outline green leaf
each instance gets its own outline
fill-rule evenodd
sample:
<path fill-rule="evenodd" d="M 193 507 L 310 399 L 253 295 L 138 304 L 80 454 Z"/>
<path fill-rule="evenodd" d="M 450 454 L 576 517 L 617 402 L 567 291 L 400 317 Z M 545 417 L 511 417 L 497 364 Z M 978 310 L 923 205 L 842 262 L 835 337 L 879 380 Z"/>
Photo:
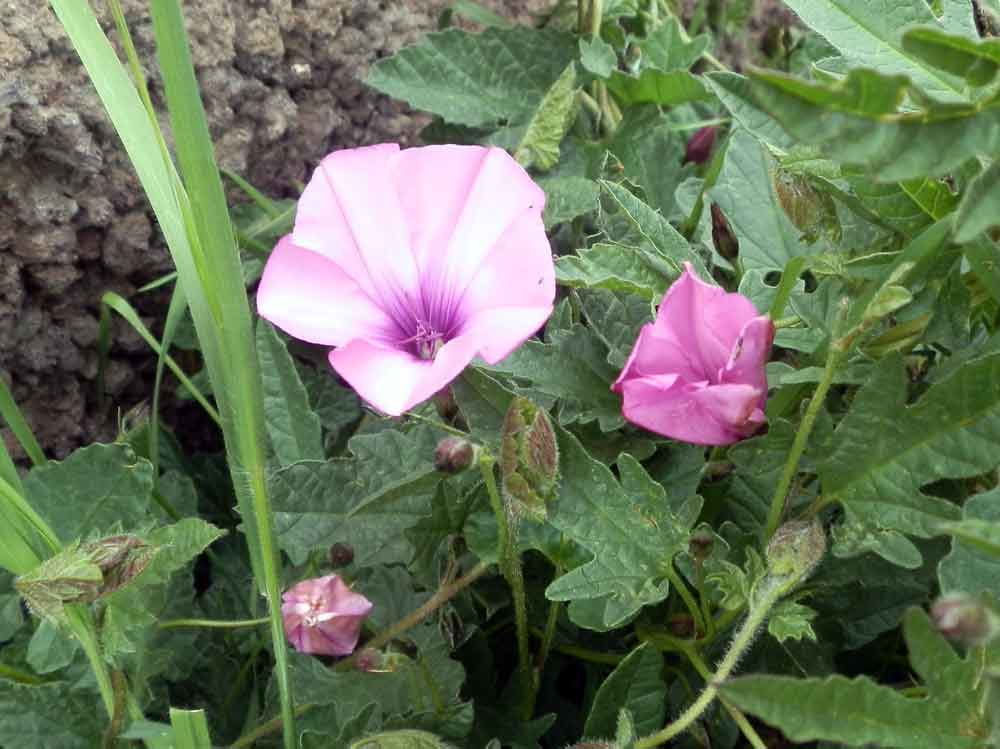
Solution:
<path fill-rule="evenodd" d="M 485 368 L 490 371 L 530 382 L 534 389 L 561 400 L 560 419 L 562 423 L 599 421 L 603 432 L 619 428 L 624 422 L 621 414 L 619 397 L 609 389 L 618 372 L 607 362 L 607 350 L 591 330 L 579 324 L 569 328 L 551 332 L 551 343 L 528 341 L 499 363 Z"/>
<path fill-rule="evenodd" d="M 725 156 L 725 161 L 716 183 L 709 191 L 711 198 L 722 209 L 739 241 L 740 262 L 745 270 L 782 270 L 791 258 L 821 251 L 802 242 L 801 233 L 792 223 L 782 208 L 773 180 L 776 164 L 763 145 L 744 130 L 737 130 L 731 137 Z"/>
<path fill-rule="evenodd" d="M 397 730 L 369 736 L 352 743 L 349 749 L 447 749 L 447 745 L 439 738 L 433 734 L 422 731 L 406 730 Z"/>
<path fill-rule="evenodd" d="M 1000 160 L 996 160 L 968 184 L 955 217 L 955 241 L 960 243 L 972 241 L 981 233 L 994 226 L 1000 225 Z"/>
<path fill-rule="evenodd" d="M 576 104 L 576 72 L 575 63 L 571 62 L 555 81 L 542 99 L 536 111 L 529 121 L 524 135 L 514 152 L 514 158 L 525 168 L 533 167 L 542 171 L 550 169 L 559 161 L 560 145 L 575 116 Z"/>
<path fill-rule="evenodd" d="M 903 630 L 912 669 L 927 686 L 930 693 L 941 698 L 959 702 L 962 696 L 972 696 L 973 683 L 977 676 L 977 667 L 971 662 L 963 663 L 951 645 L 935 627 L 924 610 L 916 606 L 908 610 L 903 622 Z"/>
<path fill-rule="evenodd" d="M 654 482 L 634 458 L 624 454 L 617 460 L 622 479 L 620 483 L 606 466 L 588 456 L 577 439 L 563 430 L 559 431 L 562 478 L 558 500 L 549 512 L 552 525 L 593 554 L 593 560 L 554 580 L 545 591 L 549 600 L 572 601 L 599 599 L 603 609 L 602 624 L 608 628 L 622 626 L 644 606 L 664 600 L 669 592 L 667 576 L 675 555 L 687 549 L 688 537 L 701 506 L 700 499 L 694 499 L 683 505 L 679 515 L 669 508 L 663 487 Z"/>
<path fill-rule="evenodd" d="M 257 325 L 256 336 L 256 346 L 263 388 L 265 423 L 277 461 L 284 466 L 300 460 L 322 460 L 324 456 L 320 420 L 310 407 L 307 391 L 300 379 L 293 360 L 276 330 L 270 323 L 260 319 Z"/>
<path fill-rule="evenodd" d="M 666 688 L 662 677 L 663 657 L 650 643 L 644 643 L 631 652 L 602 683 L 596 694 L 584 728 L 584 735 L 592 737 L 609 737 L 614 735 L 619 712 L 623 709 L 629 710 L 634 718 L 636 732 L 643 735 L 656 731 L 662 726 L 666 704 Z"/>
<path fill-rule="evenodd" d="M 974 156 L 995 154 L 1000 144 L 1000 107 L 995 100 L 976 104 L 943 104 L 928 102 L 916 110 L 896 111 L 908 86 L 907 78 L 885 76 L 868 69 L 854 69 L 841 81 L 833 83 L 811 83 L 775 72 L 756 71 L 751 74 L 752 84 L 747 92 L 751 106 L 767 114 L 798 142 L 819 147 L 843 163 L 858 166 L 886 181 L 943 176 Z"/>
<path fill-rule="evenodd" d="M 787 4 L 805 24 L 821 34 L 843 54 L 850 63 L 892 75 L 908 76 L 927 93 L 944 101 L 963 101 L 963 87 L 961 81 L 928 65 L 904 48 L 903 33 L 906 27 L 919 24 L 937 26 L 937 20 L 926 3 L 920 0 L 787 0 Z"/>
<path fill-rule="evenodd" d="M 1000 64 L 1000 40 L 994 39 L 975 40 L 976 31 L 973 36 L 948 34 L 935 28 L 924 28 L 909 29 L 903 37 L 903 47 L 909 54 L 938 69 L 957 77 L 965 79 L 971 86 L 986 86 L 994 79 Z"/>
<path fill-rule="evenodd" d="M 34 686 L 28 686 L 0 679 L 0 745 L 7 747 L 44 747 L 48 749 L 91 749 L 100 745 L 107 718 L 96 694 L 88 690 L 72 689 L 68 682 L 57 682 Z"/>
<path fill-rule="evenodd" d="M 664 114 L 657 106 L 646 105 L 628 108 L 606 147 L 620 162 L 629 181 L 634 182 L 642 189 L 646 202 L 664 216 L 672 217 L 675 207 L 675 195 L 678 185 L 694 170 L 694 165 L 681 166 L 685 154 L 687 137 L 690 133 L 689 124 L 676 110 Z"/>
<path fill-rule="evenodd" d="M 849 520 L 871 529 L 927 537 L 937 533 L 938 522 L 958 519 L 959 509 L 949 502 L 920 493 L 923 485 L 939 479 L 971 476 L 994 468 L 998 461 L 996 447 L 1000 434 L 1000 356 L 994 354 L 972 360 L 929 389 L 917 403 L 906 407 L 905 376 L 900 358 L 890 355 L 877 366 L 871 380 L 858 392 L 851 410 L 838 427 L 829 457 L 818 466 L 825 497 L 842 502 Z"/>
<path fill-rule="evenodd" d="M 952 551 L 940 562 L 939 575 L 942 592 L 959 591 L 975 594 L 989 591 L 1000 601 L 1000 560 L 995 555 L 985 552 L 982 547 L 968 541 L 958 534 L 952 545 Z M 1000 520 L 1000 488 L 972 496 L 963 505 L 963 519 L 958 526 L 975 523 L 978 528 L 988 531 L 990 536 L 994 536 Z"/>
<path fill-rule="evenodd" d="M 71 663 L 79 650 L 78 643 L 67 633 L 62 631 L 48 620 L 42 620 L 29 642 L 26 658 L 33 671 L 38 674 L 46 674 L 51 673 L 67 666 Z"/>
<path fill-rule="evenodd" d="M 798 141 L 785 131 L 781 124 L 757 104 L 752 93 L 752 83 L 747 77 L 731 72 L 719 72 L 703 76 L 703 80 L 708 87 L 720 100 L 741 126 L 759 140 L 782 151 L 790 151 Z"/>
<path fill-rule="evenodd" d="M 811 625 L 811 621 L 817 616 L 817 612 L 794 601 L 787 600 L 781 602 L 773 609 L 768 621 L 768 632 L 780 642 L 784 642 L 789 639 L 796 640 L 806 639 L 816 641 L 817 637 Z"/>
<path fill-rule="evenodd" d="M 566 222 L 596 209 L 598 204 L 599 190 L 597 183 L 590 179 L 580 176 L 545 176 L 538 179 L 538 183 L 546 192 L 546 203 L 543 215 L 545 225 L 548 230 L 560 223 Z"/>
<path fill-rule="evenodd" d="M 580 63 L 586 71 L 600 78 L 607 78 L 617 66 L 617 55 L 613 47 L 599 38 L 583 39 L 579 39 Z"/>
<path fill-rule="evenodd" d="M 647 68 L 637 76 L 615 69 L 607 81 L 607 89 L 625 105 L 633 105 L 647 103 L 668 107 L 690 102 L 706 100 L 712 98 L 700 78 L 686 71 L 678 70 L 666 72 L 653 68 Z"/>
<path fill-rule="evenodd" d="M 332 369 L 318 369 L 304 364 L 298 367 L 298 373 L 307 392 L 309 405 L 318 417 L 323 428 L 330 432 L 337 441 L 343 433 L 358 422 L 362 416 L 362 410 L 360 398 L 353 389 L 340 383 Z"/>
<path fill-rule="evenodd" d="M 703 34 L 688 40 L 678 20 L 672 17 L 659 26 L 643 40 L 639 42 L 638 46 L 642 53 L 642 63 L 646 66 L 654 67 L 663 72 L 669 72 L 677 70 L 686 70 L 699 60 L 708 48 L 710 43 L 710 38 Z"/>
<path fill-rule="evenodd" d="M 650 245 L 653 252 L 646 256 L 658 261 L 662 257 L 661 272 L 679 276 L 684 262 L 690 262 L 707 276 L 703 262 L 684 237 L 678 233 L 662 214 L 644 202 L 623 186 L 606 180 L 601 180 L 600 184 L 631 228 L 642 240 Z"/>
<path fill-rule="evenodd" d="M 558 32 L 531 30 L 524 26 L 506 29 L 490 28 L 478 34 L 456 29 L 424 35 L 420 42 L 372 65 L 365 82 L 381 92 L 406 101 L 416 108 L 437 114 L 448 122 L 472 126 L 496 127 L 502 122 L 512 125 L 524 125 L 530 121 L 543 98 L 576 55 L 577 47 L 572 36 Z"/>
<path fill-rule="evenodd" d="M 959 522 L 947 523 L 942 523 L 939 527 L 941 531 L 950 535 L 961 541 L 965 544 L 973 547 L 993 557 L 1000 558 L 1000 527 L 993 523 L 972 519 L 965 519 Z"/>
<path fill-rule="evenodd" d="M 352 456 L 325 461 L 304 461 L 282 468 L 268 478 L 275 514 L 275 527 L 279 545 L 297 565 L 303 563 L 312 551 L 326 549 L 336 541 L 348 542 L 355 548 L 355 564 L 366 565 L 380 559 L 408 562 L 413 550 L 402 533 L 428 513 L 430 498 L 441 476 L 433 467 L 433 454 L 440 436 L 433 429 L 420 427 L 406 434 L 392 430 L 353 437 L 347 445 Z"/>
<path fill-rule="evenodd" d="M 956 714 L 949 703 L 939 700 L 911 699 L 890 688 L 876 684 L 867 677 L 848 679 L 838 675 L 823 679 L 797 679 L 779 676 L 754 675 L 733 679 L 720 688 L 722 696 L 738 708 L 754 715 L 780 730 L 793 742 L 826 740 L 852 747 L 876 746 L 912 749 L 972 749 L 981 745 L 981 740 L 968 735 L 962 714 Z"/>
<path fill-rule="evenodd" d="M 641 326 L 652 321 L 654 314 L 653 306 L 645 299 L 635 294 L 615 293 L 601 289 L 580 290 L 581 311 L 594 332 L 609 349 L 607 360 L 614 367 L 619 369 L 623 367 L 636 341 Z"/>
<path fill-rule="evenodd" d="M 580 248 L 575 256 L 565 255 L 558 258 L 556 265 L 556 281 L 565 286 L 577 288 L 598 288 L 635 294 L 652 301 L 661 299 L 668 286 L 678 275 L 671 258 L 657 254 L 655 249 L 633 248 L 604 243 L 598 243 L 588 248 Z"/>
<path fill-rule="evenodd" d="M 110 529 L 116 525 L 125 530 L 135 529 L 150 519 L 151 492 L 153 487 L 152 466 L 148 461 L 137 456 L 131 448 L 122 444 L 94 444 L 78 450 L 61 462 L 52 461 L 31 471 L 23 481 L 28 500 L 41 516 L 47 520 L 59 538 L 66 542 L 82 538 L 95 529 Z"/>
<path fill-rule="evenodd" d="M 476 367 L 468 367 L 451 385 L 452 391 L 461 412 L 469 426 L 471 432 L 477 439 L 490 444 L 499 445 L 500 433 L 506 413 L 514 397 L 513 393 L 484 371 Z"/>

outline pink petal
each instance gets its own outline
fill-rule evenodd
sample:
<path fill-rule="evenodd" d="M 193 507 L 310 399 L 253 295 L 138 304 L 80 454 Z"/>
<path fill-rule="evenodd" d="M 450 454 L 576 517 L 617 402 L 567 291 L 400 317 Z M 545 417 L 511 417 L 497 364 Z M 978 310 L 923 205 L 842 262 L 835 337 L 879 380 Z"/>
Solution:
<path fill-rule="evenodd" d="M 544 193 L 521 167 L 503 149 L 451 145 L 403 150 L 396 157 L 396 183 L 425 287 L 431 295 L 440 297 L 446 307 L 458 300 L 501 240 L 523 216 L 534 217 L 537 230 L 530 239 L 529 252 L 536 253 L 539 243 L 544 243 L 546 256 L 551 255 L 540 219 L 545 199 Z M 518 255 L 525 251 L 517 247 Z"/>
<path fill-rule="evenodd" d="M 702 445 L 721 445 L 733 443 L 747 436 L 747 419 L 753 412 L 759 397 L 759 392 L 750 386 L 740 385 L 707 386 L 703 384 L 692 385 L 682 382 L 675 374 L 669 374 L 628 379 L 618 386 L 623 396 L 623 414 L 629 421 L 656 433 L 678 440 Z"/>
<path fill-rule="evenodd" d="M 460 374 L 477 353 L 477 341 L 469 335 L 461 335 L 445 343 L 433 360 L 422 360 L 398 349 L 381 346 L 359 339 L 330 352 L 329 359 L 332 366 L 356 391 L 359 395 L 378 410 L 393 416 L 399 415 L 438 392 Z"/>
<path fill-rule="evenodd" d="M 659 308 L 655 325 L 658 336 L 671 342 L 677 350 L 685 351 L 693 367 L 701 371 L 700 379 L 715 380 L 728 361 L 733 348 L 744 325 L 759 314 L 746 297 L 736 293 L 729 293 L 717 286 L 703 282 L 695 274 L 691 265 L 685 262 L 685 272 L 669 288 Z"/>
<path fill-rule="evenodd" d="M 737 343 L 732 352 L 728 363 L 722 374 L 722 383 L 738 383 L 749 384 L 764 394 L 758 407 L 763 408 L 767 389 L 766 364 L 770 357 L 775 331 L 773 323 L 768 316 L 757 316 L 746 323 L 737 338 Z"/>
<path fill-rule="evenodd" d="M 394 164 L 399 152 L 398 144 L 384 144 L 369 147 L 336 151 L 325 157 L 311 178 L 299 200 L 293 236 L 296 244 L 324 255 L 334 261 L 391 315 L 410 304 L 416 305 L 420 297 L 420 275 L 410 244 L 410 231 L 398 197 Z"/>
<path fill-rule="evenodd" d="M 257 307 L 259 315 L 296 338 L 325 345 L 342 345 L 357 337 L 381 340 L 393 334 L 394 324 L 381 308 L 337 265 L 322 255 L 296 246 L 289 235 L 279 241 L 267 262 L 257 293 Z"/>
<path fill-rule="evenodd" d="M 354 616 L 365 617 L 373 610 L 373 604 L 364 596 L 351 590 L 344 582 L 342 578 L 336 575 L 332 575 L 320 579 L 326 581 L 326 599 L 328 606 L 328 610 L 338 616 Z"/>
<path fill-rule="evenodd" d="M 669 374 L 677 374 L 684 382 L 694 382 L 705 378 L 700 362 L 690 360 L 692 351 L 684 349 L 673 335 L 664 336 L 655 324 L 649 323 L 642 327 L 626 363 L 612 388 L 616 392 L 621 392 L 621 382 L 638 377 Z"/>
<path fill-rule="evenodd" d="M 361 626 L 363 617 L 344 616 L 320 623 L 316 629 L 321 636 L 325 639 L 328 647 L 327 654 L 334 655 L 347 655 L 354 651 L 360 636 Z"/>

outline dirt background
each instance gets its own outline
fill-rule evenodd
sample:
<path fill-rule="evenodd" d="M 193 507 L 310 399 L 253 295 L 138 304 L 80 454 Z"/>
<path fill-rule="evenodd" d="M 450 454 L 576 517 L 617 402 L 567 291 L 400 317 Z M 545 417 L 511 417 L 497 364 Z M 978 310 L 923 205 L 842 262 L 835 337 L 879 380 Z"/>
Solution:
<path fill-rule="evenodd" d="M 118 413 L 149 397 L 154 356 L 129 326 L 115 318 L 112 354 L 105 380 L 109 406 L 98 412 L 96 386 L 99 299 L 109 289 L 132 300 L 154 331 L 165 306 L 163 294 L 134 296 L 137 288 L 171 270 L 170 260 L 125 154 L 65 34 L 44 0 L 0 0 L 0 375 L 7 380 L 44 449 L 58 459 L 84 442 L 114 437 Z M 289 195 L 321 156 L 333 149 L 383 141 L 413 142 L 426 119 L 370 90 L 360 82 L 372 62 L 399 49 L 434 27 L 448 0 L 189 0 L 184 4 L 196 64 L 219 161 L 270 195 Z M 122 0 L 142 61 L 155 59 L 147 0 Z M 484 5 L 522 22 L 552 6 L 552 0 L 486 0 Z M 146 65 L 154 100 L 162 105 L 156 65 Z M 756 20 L 772 14 L 780 3 L 760 0 Z M 106 29 L 112 25 L 103 0 L 93 0 Z M 15 455 L 21 455 L 9 432 L 3 435 Z"/>

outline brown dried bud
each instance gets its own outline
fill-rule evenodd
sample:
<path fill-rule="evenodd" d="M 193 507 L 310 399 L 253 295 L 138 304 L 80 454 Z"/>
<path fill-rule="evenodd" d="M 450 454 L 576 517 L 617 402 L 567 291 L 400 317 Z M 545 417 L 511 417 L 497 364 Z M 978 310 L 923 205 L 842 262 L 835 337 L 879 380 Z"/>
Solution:
<path fill-rule="evenodd" d="M 715 541 L 715 535 L 710 529 L 702 527 L 695 530 L 691 535 L 689 539 L 689 553 L 696 564 L 702 563 L 711 554 Z"/>
<path fill-rule="evenodd" d="M 338 568 L 346 566 L 352 563 L 354 559 L 354 551 L 351 545 L 340 542 L 332 544 L 328 552 L 328 561 L 334 568 Z"/>
<path fill-rule="evenodd" d="M 690 163 L 701 164 L 706 162 L 710 158 L 715 142 L 717 134 L 717 128 L 714 126 L 707 126 L 700 129 L 688 140 L 684 157 L 683 164 Z"/>
<path fill-rule="evenodd" d="M 435 452 L 435 469 L 447 473 L 458 473 L 471 466 L 476 457 L 476 447 L 468 441 L 459 437 L 445 437 L 439 442 Z"/>
<path fill-rule="evenodd" d="M 964 593 L 952 593 L 944 596 L 934 603 L 931 609 L 931 618 L 936 628 L 948 638 L 968 646 L 984 645 L 994 639 L 1000 632 L 1000 621 L 995 613 L 980 599 Z"/>
<path fill-rule="evenodd" d="M 739 243 L 729 224 L 728 220 L 718 205 L 713 203 L 711 207 L 712 229 L 713 244 L 721 256 L 729 260 L 735 260 L 739 253 Z"/>

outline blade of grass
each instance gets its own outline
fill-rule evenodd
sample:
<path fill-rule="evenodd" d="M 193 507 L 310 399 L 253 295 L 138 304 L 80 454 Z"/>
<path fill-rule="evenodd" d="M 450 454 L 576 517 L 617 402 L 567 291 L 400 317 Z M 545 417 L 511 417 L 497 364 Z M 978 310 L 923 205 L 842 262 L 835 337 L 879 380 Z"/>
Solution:
<path fill-rule="evenodd" d="M 192 303 L 192 312 L 221 412 L 229 465 L 248 538 L 256 578 L 263 588 L 268 606 L 286 749 L 295 748 L 294 709 L 288 672 L 287 646 L 281 614 L 279 559 L 274 537 L 272 512 L 266 490 L 262 386 L 254 346 L 250 311 L 225 195 L 192 62 L 183 16 L 177 0 L 152 0 L 152 15 L 158 55 L 181 173 L 188 192 L 196 236 L 201 240 L 205 273 L 200 277 L 201 287 L 190 285 L 181 270 L 181 281 L 190 302 L 199 290 L 216 316 L 213 321 L 199 314 L 199 308 Z M 205 347 L 205 338 L 215 339 Z"/>
<path fill-rule="evenodd" d="M 266 213 L 272 217 L 276 217 L 282 213 L 272 200 L 258 190 L 240 175 L 228 169 L 221 169 L 222 173 L 230 180 L 236 184 L 244 193 Z"/>
<path fill-rule="evenodd" d="M 10 429 L 29 458 L 34 466 L 46 463 L 46 457 L 11 393 L 5 381 L 0 376 L 0 416 Z"/>
<path fill-rule="evenodd" d="M 212 749 L 211 741 L 207 721 L 203 710 L 182 710 L 170 708 L 170 718 L 173 734 L 175 749 Z"/>
<path fill-rule="evenodd" d="M 160 427 L 159 416 L 159 408 L 163 373 L 168 357 L 168 352 L 177 329 L 178 325 L 187 309 L 187 301 L 181 285 L 176 283 L 172 294 L 164 324 L 163 336 L 160 342 L 154 384 L 149 437 L 150 457 L 153 467 L 154 483 L 159 477 L 159 431 Z"/>
<path fill-rule="evenodd" d="M 103 324 L 104 318 L 103 312 L 105 308 L 113 310 L 119 314 L 162 359 L 165 364 L 216 423 L 221 425 L 221 418 L 218 412 L 185 373 L 173 358 L 166 354 L 165 349 L 142 321 L 135 309 L 125 299 L 114 292 L 106 292 L 102 298 L 102 332 L 105 327 Z M 102 362 L 106 360 L 107 348 L 110 344 L 109 336 L 106 341 L 102 334 L 99 338 L 99 352 Z M 103 377 L 99 372 L 98 381 L 102 381 Z M 159 394 L 154 391 L 154 398 Z M 176 320 L 173 325 L 176 329 Z"/>
<path fill-rule="evenodd" d="M 139 288 L 136 293 L 146 293 L 176 281 L 178 275 L 176 270 L 150 282 Z"/>

